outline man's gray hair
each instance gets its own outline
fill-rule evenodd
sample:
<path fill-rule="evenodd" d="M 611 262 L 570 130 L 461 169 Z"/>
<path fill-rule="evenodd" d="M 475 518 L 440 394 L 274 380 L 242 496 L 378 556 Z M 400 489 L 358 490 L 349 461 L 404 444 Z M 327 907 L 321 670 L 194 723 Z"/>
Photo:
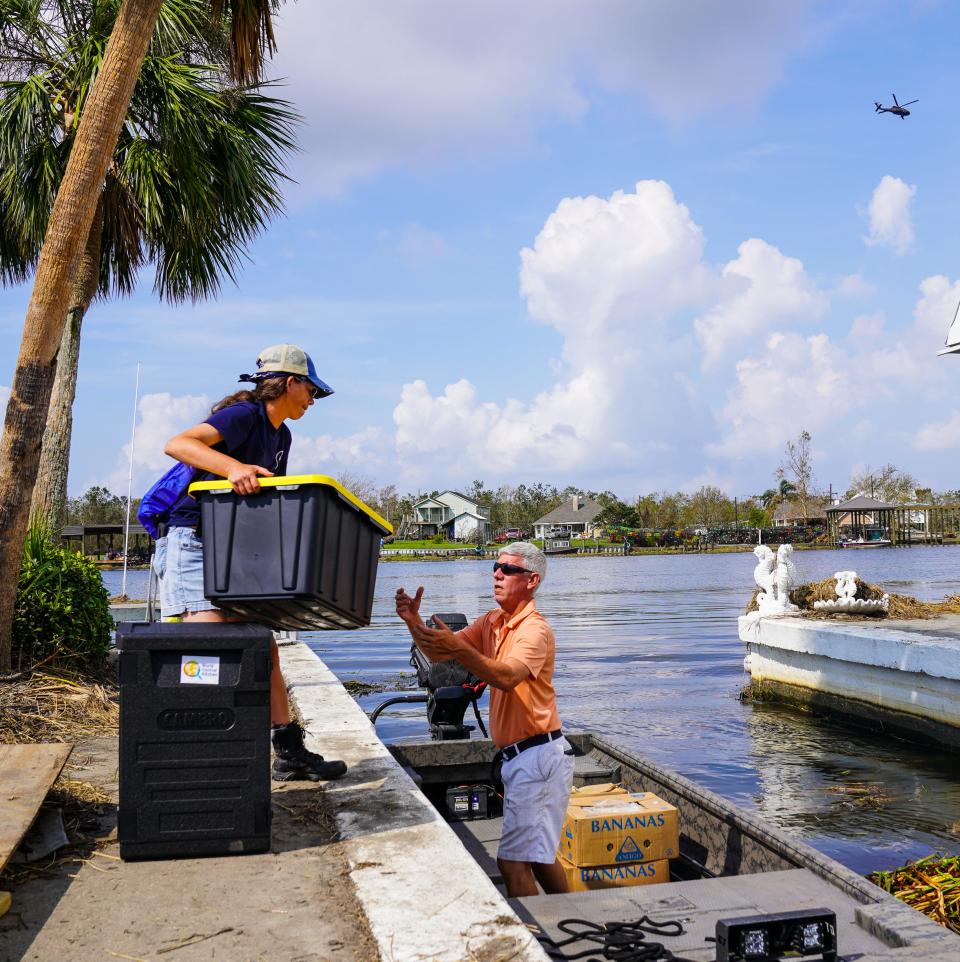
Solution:
<path fill-rule="evenodd" d="M 502 547 L 498 553 L 502 554 L 517 556 L 523 559 L 525 568 L 540 575 L 540 584 L 544 581 L 546 573 L 546 556 L 537 546 L 529 542 L 513 542 Z"/>

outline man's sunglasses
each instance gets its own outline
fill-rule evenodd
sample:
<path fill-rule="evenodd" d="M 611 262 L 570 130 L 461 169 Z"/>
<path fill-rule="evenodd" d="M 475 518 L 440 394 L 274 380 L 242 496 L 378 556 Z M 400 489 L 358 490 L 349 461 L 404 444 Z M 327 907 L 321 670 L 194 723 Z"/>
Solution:
<path fill-rule="evenodd" d="M 530 570 L 514 564 L 504 563 L 498 561 L 494 563 L 493 568 L 495 574 L 499 569 L 504 575 L 529 574 L 533 574 Z"/>

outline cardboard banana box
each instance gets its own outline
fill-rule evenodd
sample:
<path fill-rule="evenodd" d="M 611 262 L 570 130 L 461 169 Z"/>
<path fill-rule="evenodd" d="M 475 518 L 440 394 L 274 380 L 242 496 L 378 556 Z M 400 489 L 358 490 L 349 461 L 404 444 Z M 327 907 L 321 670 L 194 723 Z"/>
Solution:
<path fill-rule="evenodd" d="M 576 867 L 620 865 L 656 861 L 676 857 L 679 853 L 679 830 L 677 809 L 652 793 L 620 794 L 606 792 L 598 795 L 578 792 L 571 795 L 561 835 L 558 855 Z"/>
<path fill-rule="evenodd" d="M 668 860 L 596 866 L 576 866 L 561 857 L 559 861 L 566 874 L 569 891 L 584 891 L 617 887 L 646 885 L 669 881 L 669 864 Z"/>

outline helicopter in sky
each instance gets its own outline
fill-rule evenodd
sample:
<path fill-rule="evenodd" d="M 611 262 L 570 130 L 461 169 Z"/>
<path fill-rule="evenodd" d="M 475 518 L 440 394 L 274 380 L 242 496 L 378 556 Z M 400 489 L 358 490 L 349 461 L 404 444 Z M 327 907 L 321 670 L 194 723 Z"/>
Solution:
<path fill-rule="evenodd" d="M 875 113 L 888 112 L 896 115 L 903 119 L 910 115 L 910 111 L 906 109 L 907 106 L 918 102 L 918 100 L 910 101 L 903 105 L 899 104 L 894 93 L 893 98 L 895 106 L 882 106 L 880 102 L 875 102 Z"/>

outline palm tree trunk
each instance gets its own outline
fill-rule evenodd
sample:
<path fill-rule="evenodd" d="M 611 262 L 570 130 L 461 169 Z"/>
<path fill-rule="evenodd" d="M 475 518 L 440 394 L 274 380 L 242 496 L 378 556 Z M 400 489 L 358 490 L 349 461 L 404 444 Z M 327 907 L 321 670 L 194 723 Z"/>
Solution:
<path fill-rule="evenodd" d="M 11 660 L 11 629 L 21 558 L 59 348 L 81 249 L 87 240 L 106 173 L 163 0 L 124 0 L 97 76 L 82 115 L 65 173 L 56 198 L 39 261 L 26 317 L 0 445 L 0 672 L 9 671 Z"/>
<path fill-rule="evenodd" d="M 56 376 L 50 400 L 37 477 L 34 487 L 30 514 L 44 516 L 56 532 L 66 521 L 67 484 L 72 432 L 72 406 L 75 398 L 82 322 L 98 288 L 104 212 L 101 194 L 84 251 L 80 259 L 57 361 Z"/>

